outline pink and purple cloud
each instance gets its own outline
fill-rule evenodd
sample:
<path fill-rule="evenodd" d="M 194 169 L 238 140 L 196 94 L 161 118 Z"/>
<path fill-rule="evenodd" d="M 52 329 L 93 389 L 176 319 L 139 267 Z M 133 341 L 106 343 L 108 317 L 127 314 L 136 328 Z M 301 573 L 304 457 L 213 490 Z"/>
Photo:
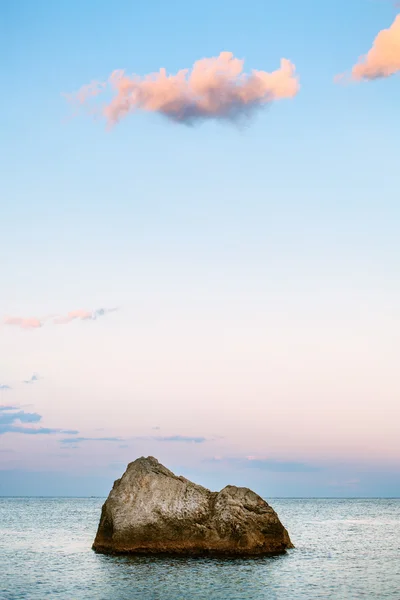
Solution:
<path fill-rule="evenodd" d="M 351 79 L 355 81 L 368 80 L 373 80 L 381 78 L 386 78 L 400 72 L 400 13 L 389 28 L 381 30 L 376 37 L 371 48 L 366 55 L 362 56 L 359 60 L 353 67 L 351 73 Z M 336 79 L 340 80 L 344 76 L 340 76 Z"/>
<path fill-rule="evenodd" d="M 5 317 L 3 322 L 5 325 L 14 326 L 27 330 L 41 328 L 46 322 L 50 322 L 56 325 L 68 324 L 76 320 L 86 321 L 87 320 L 95 320 L 111 312 L 115 312 L 118 308 L 112 308 L 108 309 L 104 308 L 100 308 L 93 311 L 89 311 L 81 309 L 71 311 L 64 315 L 56 315 L 39 318 L 33 317 L 26 318 L 24 317 L 13 317 L 11 316 Z"/>
<path fill-rule="evenodd" d="M 170 76 L 163 67 L 157 72 L 143 76 L 127 75 L 124 70 L 115 70 L 105 82 L 94 82 L 84 86 L 74 94 L 68 95 L 69 99 L 80 105 L 84 105 L 107 90 L 112 91 L 113 99 L 101 108 L 101 114 L 110 126 L 114 125 L 130 114 L 139 111 L 159 113 L 177 123 L 192 124 L 199 121 L 212 119 L 234 121 L 278 100 L 295 97 L 300 89 L 299 79 L 296 73 L 295 65 L 287 59 L 282 59 L 279 68 L 272 72 L 253 70 L 248 74 L 243 72 L 244 61 L 235 57 L 231 52 L 221 52 L 218 57 L 204 58 L 196 61 L 190 69 L 184 69 Z"/>

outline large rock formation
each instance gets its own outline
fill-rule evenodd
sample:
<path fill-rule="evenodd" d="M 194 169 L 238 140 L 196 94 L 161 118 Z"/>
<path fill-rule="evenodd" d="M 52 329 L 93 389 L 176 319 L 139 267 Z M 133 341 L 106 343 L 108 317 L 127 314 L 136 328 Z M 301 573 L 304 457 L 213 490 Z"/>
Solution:
<path fill-rule="evenodd" d="M 117 480 L 103 506 L 99 525 L 93 548 L 96 552 L 109 553 L 145 553 L 149 554 L 168 553 L 184 555 L 202 555 L 206 554 L 243 556 L 277 554 L 293 547 L 288 534 L 274 510 L 260 497 L 249 489 L 228 486 L 219 492 L 213 492 L 182 477 L 176 476 L 152 457 L 142 458 L 129 464 L 122 478 Z"/>

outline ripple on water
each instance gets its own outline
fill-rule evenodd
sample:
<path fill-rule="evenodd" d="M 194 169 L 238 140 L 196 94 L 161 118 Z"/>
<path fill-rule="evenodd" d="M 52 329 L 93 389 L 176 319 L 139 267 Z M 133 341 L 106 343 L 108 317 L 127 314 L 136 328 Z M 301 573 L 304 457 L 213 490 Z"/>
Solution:
<path fill-rule="evenodd" d="M 400 500 L 301 500 L 281 499 L 271 502 L 289 531 L 296 548 L 285 555 L 271 558 L 237 559 L 113 557 L 95 554 L 90 550 L 98 522 L 103 499 L 48 499 L 0 498 L 0 600 L 7 600 L 111 600 L 383 600 L 400 600 Z"/>

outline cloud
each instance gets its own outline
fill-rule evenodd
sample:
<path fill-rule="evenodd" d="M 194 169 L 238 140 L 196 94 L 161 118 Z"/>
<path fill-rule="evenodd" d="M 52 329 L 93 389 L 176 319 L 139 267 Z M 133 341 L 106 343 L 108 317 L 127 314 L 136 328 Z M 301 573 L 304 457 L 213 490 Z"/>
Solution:
<path fill-rule="evenodd" d="M 313 465 L 292 461 L 282 461 L 265 458 L 258 458 L 254 456 L 248 456 L 244 458 L 216 456 L 208 460 L 208 462 L 221 463 L 226 463 L 241 469 L 253 468 L 273 472 L 283 473 L 284 472 L 288 473 L 303 472 L 313 472 L 319 470 L 318 468 Z"/>
<path fill-rule="evenodd" d="M 0 412 L 0 425 L 4 425 L 11 424 L 18 420 L 23 423 L 32 423 L 37 422 L 41 420 L 41 416 L 36 413 L 27 413 L 23 411 L 15 412 L 3 411 Z"/>
<path fill-rule="evenodd" d="M 26 427 L 9 425 L 10 426 L 4 426 L 0 425 L 0 435 L 7 433 L 18 433 L 32 435 L 36 435 L 40 434 L 44 435 L 57 434 L 75 434 L 79 432 L 75 430 L 68 431 L 59 429 L 42 427 L 36 428 L 30 428 Z"/>
<path fill-rule="evenodd" d="M 171 442 L 192 443 L 199 444 L 208 441 L 206 437 L 193 437 L 187 436 L 175 435 L 173 436 L 155 436 L 149 439 L 160 442 Z"/>
<path fill-rule="evenodd" d="M 87 99 L 98 96 L 102 92 L 106 85 L 106 82 L 101 82 L 93 81 L 88 84 L 81 87 L 79 91 L 75 95 L 76 99 L 78 103 L 82 104 L 87 101 Z"/>
<path fill-rule="evenodd" d="M 84 442 L 98 441 L 107 442 L 120 442 L 124 440 L 119 437 L 73 437 L 71 438 L 65 438 L 60 440 L 60 443 L 64 445 L 76 445 L 75 447 L 78 447 L 77 444 Z"/>
<path fill-rule="evenodd" d="M 373 43 L 372 47 L 366 55 L 360 58 L 359 62 L 353 67 L 351 74 L 351 79 L 356 81 L 365 80 L 371 80 L 388 77 L 400 72 L 400 14 L 396 16 L 393 23 L 390 27 L 379 32 Z"/>
<path fill-rule="evenodd" d="M 79 433 L 79 431 L 77 430 L 56 430 L 59 431 L 61 433 L 69 435 L 75 435 Z"/>
<path fill-rule="evenodd" d="M 40 318 L 6 317 L 3 321 L 5 325 L 10 325 L 17 326 L 23 329 L 33 329 L 42 327 L 46 322 L 50 322 L 56 325 L 67 324 L 75 320 L 95 320 L 111 312 L 115 312 L 118 308 L 101 308 L 91 311 L 80 309 L 71 311 L 65 315 L 53 315 Z"/>
<path fill-rule="evenodd" d="M 8 385 L 4 384 L 0 384 L 0 391 L 2 391 L 11 390 L 12 388 Z"/>
<path fill-rule="evenodd" d="M 59 316 L 53 319 L 53 323 L 57 325 L 63 324 L 67 324 L 75 320 L 96 320 L 101 317 L 111 312 L 115 312 L 118 308 L 111 308 L 109 309 L 105 308 L 101 308 L 93 311 L 88 311 L 80 309 L 69 312 L 66 316 Z"/>
<path fill-rule="evenodd" d="M 54 319 L 53 323 L 57 325 L 60 324 L 67 324 L 76 319 L 83 320 L 88 320 L 92 318 L 92 313 L 84 310 L 79 309 L 77 310 L 71 311 L 65 316 L 61 316 Z"/>
<path fill-rule="evenodd" d="M 150 441 L 170 443 L 178 442 L 179 443 L 193 443 L 197 444 L 204 443 L 211 440 L 207 438 L 199 436 L 192 436 L 172 435 L 170 436 L 136 436 L 129 439 L 136 441 Z"/>
<path fill-rule="evenodd" d="M 39 375 L 36 373 L 34 373 L 31 377 L 30 379 L 22 381 L 24 382 L 22 383 L 29 384 L 30 384 L 34 383 L 40 379 Z"/>
<path fill-rule="evenodd" d="M 206 437 L 195 437 L 176 435 L 170 436 L 135 436 L 130 438 L 112 437 L 72 437 L 59 440 L 62 445 L 68 445 L 68 447 L 78 447 L 78 444 L 85 442 L 116 442 L 120 443 L 123 442 L 123 445 L 118 447 L 128 447 L 125 442 L 134 441 L 150 441 L 168 443 L 185 443 L 200 444 L 209 441 Z"/>
<path fill-rule="evenodd" d="M 73 430 L 66 430 L 41 427 L 36 428 L 32 427 L 26 427 L 19 424 L 32 423 L 38 423 L 42 418 L 38 413 L 28 413 L 13 406 L 0 406 L 0 435 L 8 433 L 18 433 L 30 435 L 45 434 L 68 434 L 75 435 L 80 432 Z"/>
<path fill-rule="evenodd" d="M 69 99 L 77 105 L 84 105 L 107 89 L 113 94 L 111 101 L 101 108 L 101 113 L 110 126 L 115 125 L 129 114 L 137 111 L 156 112 L 175 122 L 189 125 L 201 121 L 211 119 L 233 121 L 248 116 L 258 109 L 265 107 L 277 100 L 296 97 L 300 87 L 294 64 L 286 59 L 282 59 L 279 68 L 272 72 L 253 70 L 248 74 L 243 72 L 244 61 L 234 57 L 231 52 L 221 52 L 218 57 L 204 58 L 195 62 L 191 69 L 184 69 L 173 75 L 168 75 L 165 69 L 161 68 L 158 72 L 143 76 L 133 75 L 126 75 L 124 70 L 117 70 L 112 73 L 106 82 L 94 82 L 81 88 L 77 93 L 68 95 Z"/>
<path fill-rule="evenodd" d="M 26 318 L 16 317 L 5 317 L 4 322 L 5 325 L 9 325 L 18 326 L 23 329 L 34 329 L 42 327 L 42 323 L 40 319 L 33 317 Z"/>

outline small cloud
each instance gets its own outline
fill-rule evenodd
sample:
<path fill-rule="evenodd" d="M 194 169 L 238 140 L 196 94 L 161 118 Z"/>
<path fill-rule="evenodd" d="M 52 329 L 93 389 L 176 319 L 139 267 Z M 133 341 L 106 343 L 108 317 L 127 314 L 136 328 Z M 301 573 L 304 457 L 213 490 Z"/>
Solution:
<path fill-rule="evenodd" d="M 134 441 L 151 441 L 165 443 L 185 443 L 200 444 L 209 441 L 207 438 L 198 436 L 190 437 L 192 436 L 171 435 L 173 436 L 136 436 L 131 438 L 111 437 L 74 437 L 62 439 L 61 438 L 60 443 L 65 446 L 71 447 L 75 444 L 75 447 L 84 442 L 103 442 L 120 443 L 119 448 L 127 448 L 130 446 L 125 442 Z"/>
<path fill-rule="evenodd" d="M 77 106 L 85 104 L 88 100 L 96 97 L 103 92 L 106 86 L 105 82 L 92 81 L 92 82 L 81 87 L 79 91 L 74 94 L 62 94 L 66 99 L 69 102 L 76 104 Z"/>
<path fill-rule="evenodd" d="M 137 441 L 151 441 L 169 443 L 190 443 L 199 444 L 207 442 L 212 440 L 207 438 L 199 436 L 192 436 L 172 435 L 170 436 L 136 436 L 130 439 Z"/>
<path fill-rule="evenodd" d="M 160 430 L 160 427 L 158 426 L 156 426 L 151 428 L 154 430 Z"/>
<path fill-rule="evenodd" d="M 16 412 L 14 411 L 10 412 L 6 411 L 2 411 L 0 414 L 0 425 L 8 424 L 12 424 L 16 421 L 20 421 L 22 423 L 33 423 L 37 422 L 41 420 L 41 416 L 36 413 L 28 413 L 21 411 Z"/>
<path fill-rule="evenodd" d="M 83 320 L 87 320 L 92 319 L 92 312 L 87 311 L 78 309 L 79 310 L 70 311 L 67 315 L 58 317 L 53 320 L 53 323 L 57 325 L 62 324 L 67 324 L 76 319 Z"/>
<path fill-rule="evenodd" d="M 368 80 L 373 80 L 381 78 L 386 78 L 400 72 L 400 13 L 389 28 L 380 31 L 374 41 L 372 47 L 366 55 L 360 58 L 357 64 L 352 68 L 351 75 L 351 79 L 355 81 Z M 337 80 L 343 79 L 344 76 L 338 76 Z"/>
<path fill-rule="evenodd" d="M 75 437 L 71 438 L 65 438 L 60 440 L 60 443 L 64 445 L 75 445 L 75 447 L 79 447 L 77 445 L 83 442 L 90 442 L 94 441 L 101 442 L 119 442 L 124 441 L 119 437 Z M 78 432 L 73 432 L 76 433 Z"/>
<path fill-rule="evenodd" d="M 171 442 L 190 443 L 199 444 L 207 442 L 207 438 L 203 437 L 193 437 L 187 436 L 175 435 L 173 436 L 156 436 L 152 438 L 154 441 L 163 442 Z"/>
<path fill-rule="evenodd" d="M 11 387 L 11 386 L 4 384 L 0 384 L 0 391 L 5 391 L 13 389 Z"/>
<path fill-rule="evenodd" d="M 10 426 L 4 426 L 0 425 L 0 435 L 7 433 L 17 433 L 31 435 L 40 435 L 63 434 L 75 434 L 79 431 L 67 431 L 60 429 L 40 427 L 38 428 L 30 428 L 26 427 L 9 425 Z"/>
<path fill-rule="evenodd" d="M 23 424 L 37 423 L 43 418 L 37 413 L 28 413 L 13 406 L 0 406 L 0 435 L 8 433 L 17 433 L 30 435 L 45 434 L 45 435 L 56 434 L 75 435 L 80 432 L 76 430 L 67 430 L 39 427 L 37 428 L 24 426 Z"/>
<path fill-rule="evenodd" d="M 73 321 L 78 320 L 84 321 L 89 320 L 95 320 L 111 312 L 115 312 L 119 308 L 100 308 L 92 311 L 80 309 L 71 311 L 65 315 L 51 315 L 40 318 L 6 317 L 3 322 L 5 325 L 16 326 L 28 330 L 42 327 L 47 321 L 56 325 L 67 324 Z"/>
<path fill-rule="evenodd" d="M 67 315 L 58 317 L 53 320 L 53 323 L 57 325 L 63 324 L 67 324 L 75 320 L 80 320 L 84 321 L 89 320 L 96 320 L 101 317 L 111 312 L 115 312 L 118 308 L 112 308 L 108 309 L 104 308 L 100 308 L 93 311 L 88 311 L 80 309 L 69 312 Z"/>
<path fill-rule="evenodd" d="M 42 323 L 40 319 L 33 317 L 24 318 L 22 317 L 14 317 L 8 316 L 10 317 L 5 317 L 4 322 L 5 325 L 16 326 L 27 330 L 32 329 L 36 329 L 42 327 Z"/>
<path fill-rule="evenodd" d="M 139 111 L 159 113 L 174 122 L 189 125 L 206 120 L 218 120 L 235 121 L 269 105 L 273 102 L 282 99 L 295 97 L 300 89 L 299 81 L 294 64 L 288 60 L 283 58 L 278 69 L 272 72 L 252 70 L 250 74 L 243 73 L 244 61 L 225 51 L 214 57 L 201 59 L 195 62 L 191 69 L 184 69 L 173 75 L 169 75 L 163 67 L 158 72 L 143 76 L 125 74 L 124 70 L 116 70 L 111 74 L 106 82 L 93 82 L 80 89 L 77 93 L 65 96 L 78 107 L 86 104 L 107 89 L 114 95 L 111 102 L 103 107 L 101 113 L 111 127 L 130 114 Z"/>
<path fill-rule="evenodd" d="M 38 374 L 36 373 L 34 373 L 29 380 L 25 380 L 22 382 L 26 384 L 31 384 L 37 382 L 40 378 Z"/>

